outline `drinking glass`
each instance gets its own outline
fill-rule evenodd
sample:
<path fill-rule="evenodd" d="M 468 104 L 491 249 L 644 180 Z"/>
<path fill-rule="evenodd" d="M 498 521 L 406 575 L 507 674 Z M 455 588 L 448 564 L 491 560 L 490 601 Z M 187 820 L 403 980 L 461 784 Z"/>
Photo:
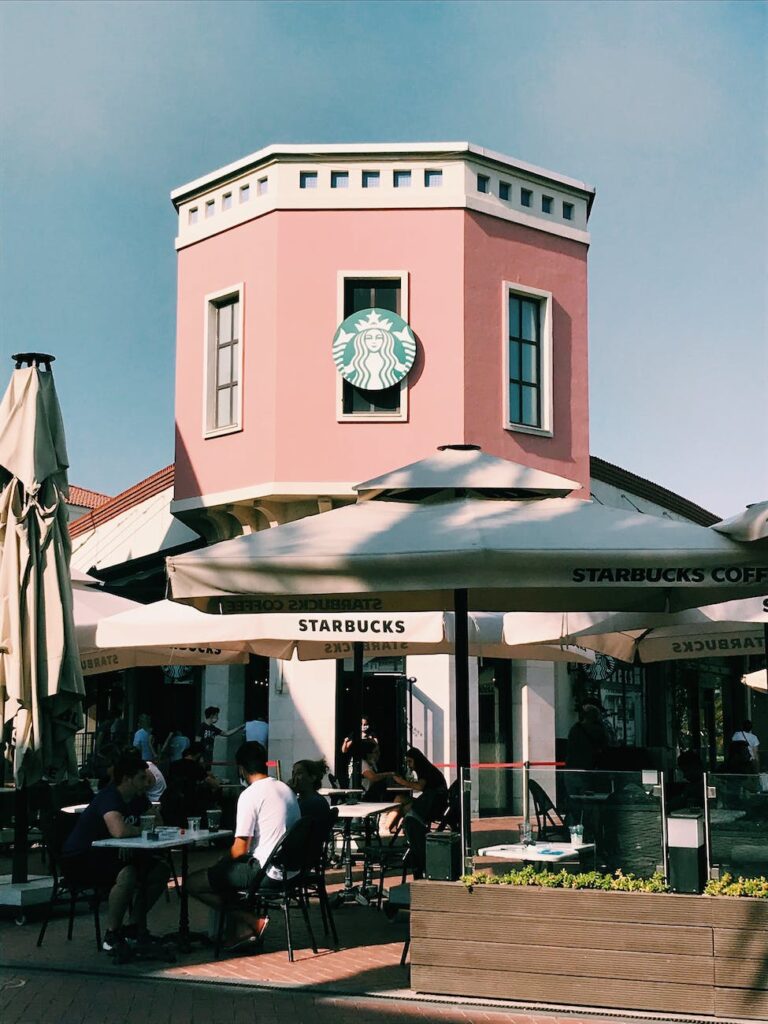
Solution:
<path fill-rule="evenodd" d="M 578 846 L 583 845 L 584 839 L 584 828 L 582 824 L 578 824 L 569 826 L 571 845 Z"/>
<path fill-rule="evenodd" d="M 147 833 L 154 831 L 155 822 L 155 818 L 154 814 L 146 814 L 140 816 L 140 827 L 143 839 L 147 839 Z"/>
<path fill-rule="evenodd" d="M 526 821 L 520 822 L 519 831 L 519 835 L 520 843 L 525 846 L 533 844 L 532 831 L 532 827 L 530 823 Z"/>
<path fill-rule="evenodd" d="M 201 817 L 189 817 L 187 821 L 189 831 L 194 832 L 200 831 Z"/>
<path fill-rule="evenodd" d="M 207 811 L 207 817 L 208 831 L 215 832 L 219 830 L 221 823 L 221 817 L 222 813 L 220 809 L 211 809 Z"/>

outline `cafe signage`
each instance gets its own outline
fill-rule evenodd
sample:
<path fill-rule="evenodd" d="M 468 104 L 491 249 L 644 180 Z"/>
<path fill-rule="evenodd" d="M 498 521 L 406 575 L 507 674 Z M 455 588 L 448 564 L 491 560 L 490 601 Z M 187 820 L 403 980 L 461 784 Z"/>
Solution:
<path fill-rule="evenodd" d="M 396 313 L 384 309 L 370 308 L 354 313 L 340 324 L 334 337 L 332 353 L 334 362 L 341 376 L 354 386 L 368 390 L 383 390 L 400 382 L 409 372 L 414 362 L 416 347 L 415 338 L 408 324 Z"/>

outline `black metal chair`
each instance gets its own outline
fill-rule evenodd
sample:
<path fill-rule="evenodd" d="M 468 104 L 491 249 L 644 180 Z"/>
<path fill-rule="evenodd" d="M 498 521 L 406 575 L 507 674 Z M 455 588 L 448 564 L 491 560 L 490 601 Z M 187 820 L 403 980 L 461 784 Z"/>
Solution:
<path fill-rule="evenodd" d="M 289 961 L 294 962 L 290 915 L 291 904 L 296 904 L 300 908 L 309 934 L 313 951 L 316 955 L 318 950 L 308 914 L 308 903 L 304 891 L 304 882 L 312 870 L 312 842 L 313 822 L 308 818 L 301 818 L 289 829 L 276 846 L 248 890 L 237 893 L 232 901 L 225 904 L 219 916 L 215 950 L 216 957 L 220 955 L 227 912 L 243 910 L 262 916 L 270 910 L 282 910 L 284 918 Z M 283 875 L 280 880 L 274 879 L 267 874 L 271 869 L 276 869 Z"/>
<path fill-rule="evenodd" d="M 410 854 L 410 845 L 404 837 L 404 819 L 401 817 L 396 831 L 387 842 L 381 842 L 381 836 L 377 833 L 370 835 L 363 850 L 364 862 L 364 875 L 363 884 L 364 888 L 368 880 L 373 878 L 374 873 L 378 873 L 376 902 L 378 910 L 382 908 L 386 873 L 395 870 L 401 874 L 401 884 L 405 882 L 409 870 Z"/>
<path fill-rule="evenodd" d="M 62 865 L 61 853 L 65 842 L 77 822 L 77 816 L 59 812 L 51 817 L 43 826 L 43 838 L 53 882 L 53 888 L 50 899 L 47 905 L 37 942 L 37 947 L 41 947 L 55 906 L 68 904 L 69 909 L 67 939 L 72 940 L 76 904 L 84 902 L 88 904 L 93 914 L 97 950 L 101 951 L 102 945 L 99 911 L 100 905 L 109 893 L 99 887 L 69 877 Z"/>
<path fill-rule="evenodd" d="M 551 799 L 543 788 L 534 779 L 529 779 L 528 784 L 529 792 L 533 801 L 537 825 L 537 839 L 545 841 L 570 841 L 570 831 L 562 816 Z"/>
<path fill-rule="evenodd" d="M 310 866 L 303 874 L 303 888 L 305 899 L 317 896 L 325 935 L 331 933 L 334 943 L 334 948 L 338 949 L 338 937 L 327 891 L 325 875 L 328 861 L 328 853 L 335 825 L 338 819 L 338 808 L 332 808 L 327 825 L 312 819 L 312 830 L 310 840 L 311 852 L 308 858 Z"/>

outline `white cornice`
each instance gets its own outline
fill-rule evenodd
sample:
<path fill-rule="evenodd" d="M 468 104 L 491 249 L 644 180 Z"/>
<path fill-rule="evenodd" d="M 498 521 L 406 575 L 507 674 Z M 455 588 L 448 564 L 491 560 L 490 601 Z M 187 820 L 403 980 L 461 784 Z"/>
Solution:
<path fill-rule="evenodd" d="M 291 501 L 324 497 L 356 500 L 357 496 L 351 482 L 270 482 L 251 485 L 230 490 L 182 499 L 174 499 L 171 503 L 171 514 L 183 513 L 194 510 L 268 499 L 279 501 Z"/>

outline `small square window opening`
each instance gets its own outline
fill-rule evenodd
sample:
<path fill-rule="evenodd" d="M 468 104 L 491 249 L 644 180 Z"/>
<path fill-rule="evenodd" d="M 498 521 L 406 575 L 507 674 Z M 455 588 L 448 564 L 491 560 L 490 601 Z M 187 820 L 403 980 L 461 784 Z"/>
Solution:
<path fill-rule="evenodd" d="M 567 202 L 563 202 L 563 206 L 562 210 L 563 214 L 563 218 L 566 220 L 573 220 L 574 214 L 574 204 Z"/>
<path fill-rule="evenodd" d="M 338 189 L 348 188 L 349 184 L 349 173 L 346 171 L 331 171 L 331 188 Z"/>
<path fill-rule="evenodd" d="M 300 189 L 316 189 L 318 184 L 318 176 L 317 172 L 301 171 L 300 174 Z"/>
<path fill-rule="evenodd" d="M 411 187 L 412 176 L 410 170 L 395 170 L 393 173 L 393 183 L 395 188 L 407 188 Z"/>
<path fill-rule="evenodd" d="M 206 202 L 205 210 L 205 214 L 206 218 L 212 217 L 215 212 L 215 200 L 210 200 Z"/>
<path fill-rule="evenodd" d="M 241 204 L 248 201 L 250 197 L 250 188 L 249 184 L 245 184 L 240 187 L 239 194 L 239 200 Z"/>
<path fill-rule="evenodd" d="M 509 201 L 510 197 L 511 187 L 509 183 L 505 182 L 499 182 L 499 198 L 504 201 Z"/>
<path fill-rule="evenodd" d="M 189 224 L 197 224 L 199 217 L 199 212 L 197 207 L 189 208 L 188 220 Z"/>
<path fill-rule="evenodd" d="M 362 171 L 362 188 L 378 188 L 380 184 L 380 172 L 376 171 Z"/>
<path fill-rule="evenodd" d="M 426 188 L 434 188 L 442 186 L 442 170 L 425 170 L 424 175 L 424 184 Z"/>
<path fill-rule="evenodd" d="M 227 210 L 231 208 L 232 204 L 232 193 L 227 193 L 222 196 L 222 209 Z"/>
<path fill-rule="evenodd" d="M 268 191 L 268 177 L 264 177 L 257 180 L 256 191 L 258 195 L 265 195 Z"/>
<path fill-rule="evenodd" d="M 532 205 L 533 193 L 531 189 L 521 188 L 521 205 L 524 207 L 531 207 Z"/>
<path fill-rule="evenodd" d="M 477 174 L 477 192 L 486 194 L 489 193 L 490 185 L 490 179 L 488 175 Z"/>
<path fill-rule="evenodd" d="M 541 202 L 542 212 L 548 214 L 552 213 L 553 207 L 553 198 L 549 196 L 543 195 Z"/>

